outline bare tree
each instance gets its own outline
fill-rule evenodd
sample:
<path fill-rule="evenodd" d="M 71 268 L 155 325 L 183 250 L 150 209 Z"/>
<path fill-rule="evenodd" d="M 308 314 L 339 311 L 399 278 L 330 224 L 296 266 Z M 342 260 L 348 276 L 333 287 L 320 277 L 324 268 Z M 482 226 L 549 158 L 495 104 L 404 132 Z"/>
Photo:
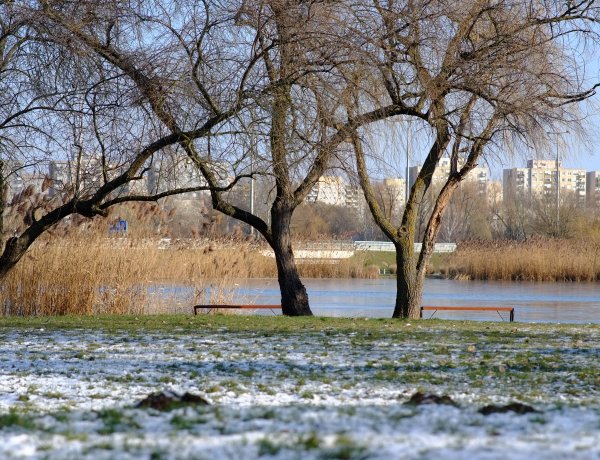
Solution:
<path fill-rule="evenodd" d="M 110 207 L 128 201 L 154 201 L 170 195 L 208 189 L 208 184 L 172 188 L 155 193 L 135 189 L 132 184 L 145 178 L 156 160 L 186 142 L 207 136 L 234 112 L 216 113 L 202 109 L 202 103 L 196 106 L 197 121 L 188 129 L 176 132 L 165 130 L 154 120 L 127 78 L 102 63 L 95 54 L 87 54 L 68 37 L 55 33 L 47 19 L 29 4 L 3 1 L 0 5 L 0 25 L 3 29 L 0 44 L 0 84 L 4 89 L 0 97 L 0 133 L 3 158 L 25 159 L 20 163 L 24 169 L 38 164 L 47 167 L 50 160 L 69 163 L 68 180 L 61 186 L 51 184 L 54 193 L 35 197 L 29 192 L 24 194 L 28 211 L 19 225 L 12 228 L 0 256 L 0 279 L 22 258 L 34 241 L 66 217 L 75 214 L 90 218 L 99 215 L 106 215 Z M 122 42 L 131 38 L 116 22 L 109 9 L 103 9 L 104 21 L 93 25 L 104 26 L 104 40 Z M 224 191 L 234 186 L 239 177 L 228 184 L 219 183 L 217 187 Z M 94 23 L 95 18 L 89 15 L 81 20 Z M 51 7 L 47 2 L 42 2 L 42 9 Z M 51 185 L 43 185 L 44 191 Z M 69 2 L 60 2 L 67 7 Z"/>
<path fill-rule="evenodd" d="M 159 27 L 162 47 L 139 38 L 135 52 L 113 39 L 111 21 L 98 17 L 91 23 L 81 23 L 91 5 L 83 1 L 64 9 L 56 2 L 44 2 L 43 14 L 65 37 L 72 37 L 126 75 L 133 82 L 148 108 L 171 134 L 178 136 L 197 120 L 188 108 L 191 101 L 202 101 L 203 107 L 214 115 L 229 119 L 222 131 L 213 133 L 205 144 L 192 138 L 181 140 L 180 146 L 195 163 L 212 189 L 211 194 L 214 209 L 248 224 L 257 230 L 274 250 L 282 299 L 283 313 L 287 315 L 311 315 L 306 290 L 300 279 L 293 255 L 290 225 L 293 212 L 304 200 L 350 133 L 361 126 L 403 112 L 403 108 L 394 103 L 347 112 L 345 101 L 349 88 L 356 85 L 341 68 L 349 67 L 353 58 L 342 44 L 348 42 L 342 3 L 273 0 L 232 3 L 223 9 L 217 2 L 203 2 L 201 20 L 184 20 L 178 13 L 185 11 L 185 17 L 198 17 L 198 12 L 186 2 L 150 2 L 145 11 L 120 9 L 118 22 L 127 20 L 137 28 Z M 268 222 L 245 208 L 235 206 L 217 186 L 218 181 L 207 159 L 213 155 L 221 155 L 230 164 L 249 169 L 248 163 L 272 176 L 275 186 Z M 198 80 L 198 74 L 210 75 L 224 87 L 219 98 L 212 97 L 204 82 Z M 221 49 L 234 38 L 229 48 L 236 54 L 228 59 L 217 56 L 211 61 L 210 51 Z M 221 23 L 226 31 L 217 37 L 206 30 L 206 25 Z M 218 72 L 220 67 L 231 70 L 226 80 Z M 185 34 L 174 26 L 182 21 L 186 23 Z M 105 2 L 118 10 L 120 2 Z M 204 33 L 189 33 L 199 27 Z"/>
<path fill-rule="evenodd" d="M 47 109 L 55 106 L 61 97 L 52 88 L 45 84 L 43 70 L 48 63 L 48 55 L 42 52 L 43 47 L 30 39 L 26 25 L 22 17 L 11 10 L 9 3 L 0 2 L 0 217 L 0 247 L 5 239 L 4 217 L 7 210 L 10 184 L 16 182 L 26 166 L 33 169 L 45 156 L 38 146 L 51 140 L 48 134 L 52 128 L 52 121 L 44 116 Z M 46 125 L 49 130 L 40 130 L 40 124 Z"/>
<path fill-rule="evenodd" d="M 364 131 L 357 131 L 353 138 L 361 184 L 375 220 L 396 247 L 398 271 L 396 304 L 393 317 L 418 317 L 427 265 L 440 229 L 441 217 L 457 187 L 485 155 L 499 155 L 515 141 L 536 139 L 564 124 L 580 125 L 571 107 L 594 94 L 595 85 L 587 88 L 580 77 L 583 68 L 572 40 L 597 37 L 598 7 L 592 2 L 557 4 L 550 2 L 473 0 L 460 3 L 424 0 L 407 2 L 373 1 L 368 8 L 361 1 L 357 6 L 355 15 L 361 19 L 357 35 L 371 52 L 390 100 L 409 109 L 406 113 L 429 128 L 431 144 L 410 194 L 400 227 L 387 220 L 376 200 L 365 161 Z M 424 233 L 420 255 L 414 253 L 417 219 L 423 199 L 430 188 L 439 161 L 445 153 L 450 156 L 451 170 L 436 199 Z"/>

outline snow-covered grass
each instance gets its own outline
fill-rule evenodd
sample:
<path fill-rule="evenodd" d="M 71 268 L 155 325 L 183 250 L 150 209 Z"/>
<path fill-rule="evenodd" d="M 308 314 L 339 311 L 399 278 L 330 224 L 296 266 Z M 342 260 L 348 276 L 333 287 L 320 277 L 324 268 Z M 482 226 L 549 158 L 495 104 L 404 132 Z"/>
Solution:
<path fill-rule="evenodd" d="M 0 458 L 79 459 L 162 459 L 249 459 L 253 458 L 298 459 L 370 458 L 587 459 L 600 457 L 600 326 L 582 326 L 453 322 L 305 318 L 157 316 L 138 317 L 0 319 Z M 209 406 L 183 407 L 164 412 L 133 407 L 146 396 L 159 390 L 198 393 L 212 402 Z M 538 412 L 521 415 L 513 413 L 483 415 L 477 411 L 486 404 L 505 404 L 516 401 L 533 406 Z M 450 396 L 456 405 L 406 405 L 416 391 Z"/>

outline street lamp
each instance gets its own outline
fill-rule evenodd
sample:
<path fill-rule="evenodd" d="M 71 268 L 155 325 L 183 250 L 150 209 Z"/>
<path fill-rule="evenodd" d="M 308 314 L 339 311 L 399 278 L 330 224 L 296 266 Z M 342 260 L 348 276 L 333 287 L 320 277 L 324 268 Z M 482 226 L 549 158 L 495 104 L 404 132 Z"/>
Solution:
<path fill-rule="evenodd" d="M 556 178 L 557 182 L 556 205 L 556 236 L 559 237 L 560 233 L 560 181 L 559 152 L 558 133 L 556 136 Z"/>
<path fill-rule="evenodd" d="M 569 131 L 565 131 L 561 132 L 547 133 L 550 134 L 555 134 L 556 138 L 556 185 L 557 183 L 556 191 L 556 235 L 558 237 L 560 234 L 560 189 L 561 185 L 560 180 L 560 159 L 559 140 L 561 135 L 569 134 Z"/>
<path fill-rule="evenodd" d="M 411 124 L 409 119 L 406 138 L 406 160 L 405 183 L 405 209 L 408 203 L 410 191 L 409 176 L 409 159 L 410 143 L 410 139 L 411 131 L 410 133 Z"/>
<path fill-rule="evenodd" d="M 250 213 L 254 216 L 254 177 L 253 173 L 254 165 L 254 157 L 253 153 L 254 149 L 254 142 L 250 150 L 250 176 L 251 174 L 250 181 L 251 179 L 250 188 Z M 250 229 L 250 234 L 253 238 L 254 234 L 254 228 L 251 224 Z"/>

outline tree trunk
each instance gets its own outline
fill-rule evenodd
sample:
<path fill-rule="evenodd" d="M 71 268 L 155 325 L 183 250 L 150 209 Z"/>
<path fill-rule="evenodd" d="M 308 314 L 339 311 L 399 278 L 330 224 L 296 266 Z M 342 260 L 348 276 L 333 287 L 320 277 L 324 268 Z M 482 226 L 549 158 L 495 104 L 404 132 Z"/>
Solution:
<path fill-rule="evenodd" d="M 397 277 L 397 291 L 395 308 L 392 317 L 395 318 L 403 318 L 418 319 L 420 316 L 420 309 L 422 301 L 424 278 L 418 274 L 415 264 L 414 255 L 414 246 L 412 241 L 408 241 L 403 244 L 396 243 L 396 263 L 398 268 Z"/>
<path fill-rule="evenodd" d="M 278 280 L 282 297 L 281 300 L 283 314 L 289 316 L 313 316 L 309 305 L 308 296 L 305 288 L 300 279 L 293 252 L 291 242 L 290 226 L 292 214 L 292 208 L 274 203 L 271 214 L 272 218 L 272 238 L 271 245 L 274 251 L 278 275 Z"/>
<path fill-rule="evenodd" d="M 423 288 L 424 279 L 420 277 L 415 277 L 411 283 L 403 274 L 398 273 L 397 280 L 397 294 L 395 307 L 392 318 L 401 318 L 418 319 L 420 316 L 420 310 L 422 302 Z"/>
<path fill-rule="evenodd" d="M 7 189 L 6 182 L 4 175 L 4 163 L 0 158 L 0 250 L 3 249 L 5 237 L 4 232 L 4 218 L 6 199 L 7 198 L 6 189 Z"/>
<path fill-rule="evenodd" d="M 10 271 L 20 260 L 30 246 L 31 242 L 28 234 L 25 234 L 18 237 L 12 237 L 8 239 L 0 256 L 0 283 Z"/>
<path fill-rule="evenodd" d="M 395 310 L 393 314 L 393 318 L 405 318 L 416 319 L 420 318 L 420 309 L 422 302 L 423 289 L 427 266 L 433 252 L 434 246 L 440 227 L 442 215 L 460 181 L 455 178 L 450 178 L 440 192 L 437 198 L 424 235 L 420 254 L 416 257 L 414 250 L 413 240 L 409 238 L 395 244 L 398 271 L 397 278 L 397 294 Z"/>

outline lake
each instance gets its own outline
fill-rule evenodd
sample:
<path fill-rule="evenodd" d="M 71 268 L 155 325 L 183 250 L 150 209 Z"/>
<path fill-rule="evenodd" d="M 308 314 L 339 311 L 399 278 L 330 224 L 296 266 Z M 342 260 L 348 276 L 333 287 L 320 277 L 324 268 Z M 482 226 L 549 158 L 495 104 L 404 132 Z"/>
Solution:
<path fill-rule="evenodd" d="M 423 304 L 444 306 L 509 306 L 515 308 L 515 320 L 521 322 L 591 323 L 600 323 L 600 283 L 544 283 L 510 282 L 460 281 L 441 279 L 427 279 L 425 283 Z M 311 308 L 315 315 L 357 317 L 391 317 L 395 299 L 396 283 L 394 278 L 369 280 L 357 279 L 309 279 L 303 280 L 308 290 Z M 233 303 L 280 304 L 280 296 L 277 281 L 273 279 L 250 279 L 239 281 Z M 496 313 L 470 313 L 456 312 L 444 313 L 436 312 L 435 317 L 441 318 L 501 320 Z M 502 314 L 506 320 L 508 314 Z M 426 317 L 431 316 L 428 311 Z"/>

